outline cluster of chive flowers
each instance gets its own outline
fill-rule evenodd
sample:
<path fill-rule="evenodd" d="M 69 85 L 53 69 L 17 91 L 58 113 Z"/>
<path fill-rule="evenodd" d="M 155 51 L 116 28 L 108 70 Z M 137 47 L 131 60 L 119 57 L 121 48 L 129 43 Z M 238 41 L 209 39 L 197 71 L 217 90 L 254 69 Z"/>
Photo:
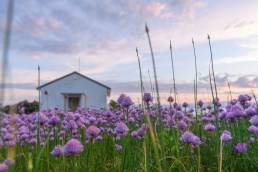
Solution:
<path fill-rule="evenodd" d="M 173 97 L 169 96 L 167 99 L 167 106 L 162 106 L 160 112 L 160 116 L 157 115 L 157 110 L 150 93 L 143 93 L 143 101 L 147 110 L 145 114 L 143 109 L 134 104 L 131 98 L 125 94 L 121 94 L 117 100 L 118 108 L 110 110 L 87 109 L 79 108 L 74 112 L 64 112 L 58 109 L 46 110 L 29 114 L 23 114 L 11 115 L 5 114 L 1 116 L 0 129 L 0 147 L 4 146 L 29 145 L 33 149 L 38 142 L 43 147 L 48 140 L 57 143 L 50 154 L 57 157 L 62 156 L 76 156 L 81 154 L 84 150 L 84 145 L 102 141 L 105 136 L 113 137 L 115 141 L 114 149 L 118 151 L 123 150 L 121 140 L 125 137 L 131 137 L 135 139 L 141 139 L 145 137 L 149 127 L 145 122 L 146 115 L 153 121 L 160 120 L 165 128 L 169 130 L 179 129 L 179 138 L 183 145 L 189 145 L 195 149 L 205 142 L 206 138 L 202 138 L 199 133 L 195 131 L 191 131 L 195 122 L 201 125 L 201 129 L 210 134 L 218 130 L 222 130 L 220 138 L 223 143 L 229 142 L 235 137 L 225 128 L 220 128 L 215 124 L 218 122 L 223 122 L 229 125 L 233 124 L 241 120 L 247 119 L 250 123 L 250 127 L 246 129 L 252 137 L 258 137 L 258 109 L 256 104 L 251 103 L 251 97 L 246 95 L 240 95 L 238 99 L 234 99 L 223 106 L 218 99 L 212 104 L 205 104 L 201 99 L 197 103 L 198 107 L 197 111 L 199 115 L 196 122 L 195 111 L 187 101 L 181 104 L 175 102 Z M 249 142 L 248 141 L 235 144 L 235 149 L 237 153 L 245 152 L 248 148 Z M 63 146 L 59 143 L 65 143 Z M 216 113 L 213 112 L 216 108 Z"/>
<path fill-rule="evenodd" d="M 10 166 L 15 164 L 15 161 L 12 159 L 6 159 L 1 163 L 0 164 L 0 172 L 7 172 Z"/>
<path fill-rule="evenodd" d="M 69 156 L 76 156 L 81 155 L 79 154 L 83 151 L 84 147 L 79 140 L 75 139 L 70 139 L 64 146 L 60 146 L 60 145 L 55 146 L 51 153 L 53 156 L 58 157 L 62 155 Z"/>
<path fill-rule="evenodd" d="M 191 132 L 189 131 L 184 132 L 181 136 L 180 139 L 183 143 L 184 143 L 192 145 L 194 148 L 199 146 L 201 143 L 201 142 L 200 138 Z"/>

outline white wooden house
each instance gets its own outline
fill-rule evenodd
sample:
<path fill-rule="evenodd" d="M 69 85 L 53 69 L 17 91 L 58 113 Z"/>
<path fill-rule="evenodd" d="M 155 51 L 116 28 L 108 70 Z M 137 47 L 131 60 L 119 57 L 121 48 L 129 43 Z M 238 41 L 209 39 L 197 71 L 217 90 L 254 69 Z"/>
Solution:
<path fill-rule="evenodd" d="M 111 89 L 107 86 L 77 72 L 73 72 L 64 76 L 42 85 L 37 88 L 40 92 L 40 110 L 47 109 L 59 108 L 65 111 L 73 111 L 77 109 L 77 107 L 92 108 L 107 108 L 107 99 L 111 92 Z"/>

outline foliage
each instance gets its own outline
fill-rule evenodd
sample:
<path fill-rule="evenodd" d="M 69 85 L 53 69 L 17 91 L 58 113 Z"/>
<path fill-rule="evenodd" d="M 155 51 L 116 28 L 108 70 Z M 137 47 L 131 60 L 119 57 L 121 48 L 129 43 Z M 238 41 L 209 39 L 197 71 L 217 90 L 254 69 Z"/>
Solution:
<path fill-rule="evenodd" d="M 19 102 L 16 104 L 12 105 L 8 105 L 4 106 L 1 110 L 6 113 L 23 113 L 28 114 L 39 111 L 39 103 L 36 101 L 30 102 L 26 100 Z"/>
<path fill-rule="evenodd" d="M 110 109 L 115 110 L 119 108 L 119 104 L 115 101 L 114 100 L 110 100 L 109 105 Z"/>

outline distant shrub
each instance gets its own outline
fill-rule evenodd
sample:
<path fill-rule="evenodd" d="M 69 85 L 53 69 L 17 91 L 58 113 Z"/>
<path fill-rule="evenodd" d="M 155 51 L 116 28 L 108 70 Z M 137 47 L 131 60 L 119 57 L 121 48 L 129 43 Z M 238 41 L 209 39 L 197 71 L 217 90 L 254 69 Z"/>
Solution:
<path fill-rule="evenodd" d="M 11 105 L 7 105 L 3 107 L 2 108 L 0 111 L 7 113 L 23 113 L 28 114 L 34 112 L 39 111 L 39 103 L 36 101 L 30 102 L 26 100 L 22 101 L 17 103 L 18 104 Z"/>
<path fill-rule="evenodd" d="M 109 105 L 110 109 L 113 109 L 114 110 L 119 108 L 119 104 L 115 101 L 114 100 L 110 100 Z"/>

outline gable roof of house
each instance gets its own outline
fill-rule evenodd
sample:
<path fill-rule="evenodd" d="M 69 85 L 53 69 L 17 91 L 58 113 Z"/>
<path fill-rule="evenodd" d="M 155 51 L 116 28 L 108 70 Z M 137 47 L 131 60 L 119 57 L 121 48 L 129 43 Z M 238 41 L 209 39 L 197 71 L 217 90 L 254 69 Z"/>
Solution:
<path fill-rule="evenodd" d="M 67 77 L 72 75 L 75 74 L 76 74 L 82 77 L 95 83 L 103 87 L 107 88 L 110 93 L 111 88 L 103 84 L 88 77 L 78 72 L 74 71 L 75 72 L 72 72 L 68 74 L 56 79 L 51 81 L 39 86 L 39 87 L 36 88 L 39 89 L 40 89 L 55 82 Z"/>

